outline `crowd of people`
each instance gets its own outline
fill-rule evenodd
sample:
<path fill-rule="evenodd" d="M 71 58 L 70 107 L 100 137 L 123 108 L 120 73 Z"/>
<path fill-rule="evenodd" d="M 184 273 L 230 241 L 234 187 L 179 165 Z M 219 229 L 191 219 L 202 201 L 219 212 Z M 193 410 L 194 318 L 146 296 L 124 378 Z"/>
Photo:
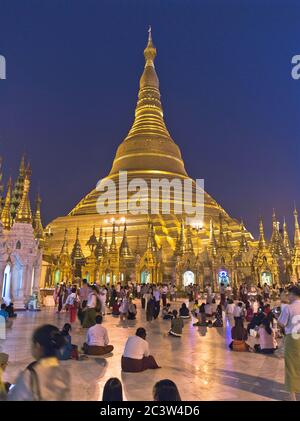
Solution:
<path fill-rule="evenodd" d="M 273 354 L 278 348 L 278 339 L 285 337 L 285 361 L 286 385 L 292 400 L 296 400 L 296 393 L 300 392 L 300 341 L 294 338 L 295 328 L 295 317 L 300 319 L 300 286 L 291 284 L 288 288 L 272 288 L 267 285 L 249 288 L 245 283 L 237 290 L 221 283 L 218 291 L 213 291 L 210 285 L 202 292 L 197 285 L 188 285 L 181 297 L 174 285 L 138 285 L 131 283 L 124 285 L 101 286 L 89 283 L 85 278 L 79 285 L 60 284 L 55 290 L 54 297 L 57 314 L 65 312 L 69 320 L 61 331 L 55 326 L 45 325 L 37 329 L 32 337 L 34 362 L 22 372 L 14 385 L 4 384 L 1 378 L 8 360 L 7 354 L 0 354 L 0 396 L 13 400 L 35 400 L 70 399 L 69 374 L 60 364 L 60 360 L 81 360 L 93 355 L 109 355 L 115 350 L 109 339 L 109 333 L 103 325 L 106 317 L 118 317 L 121 324 L 128 324 L 137 317 L 137 303 L 139 299 L 141 311 L 145 314 L 146 322 L 150 324 L 160 317 L 170 325 L 166 329 L 166 334 L 174 338 L 181 338 L 185 324 L 189 323 L 205 332 L 210 328 L 224 328 L 227 324 L 231 329 L 231 340 L 228 348 L 234 352 L 253 352 L 263 354 Z M 135 334 L 127 338 L 120 362 L 122 371 L 132 373 L 161 368 L 150 352 L 146 328 L 138 327 Z M 169 391 L 176 401 L 181 399 L 176 386 L 171 380 L 164 380 L 155 385 L 154 399 L 158 400 Z M 109 395 L 122 400 L 122 386 L 117 378 L 109 380 L 103 390 L 103 400 L 110 400 Z M 86 340 L 81 344 L 72 344 L 72 327 L 78 318 L 82 330 L 86 329 Z M 1 313 L 7 322 L 16 316 L 12 306 L 8 309 L 2 304 Z"/>

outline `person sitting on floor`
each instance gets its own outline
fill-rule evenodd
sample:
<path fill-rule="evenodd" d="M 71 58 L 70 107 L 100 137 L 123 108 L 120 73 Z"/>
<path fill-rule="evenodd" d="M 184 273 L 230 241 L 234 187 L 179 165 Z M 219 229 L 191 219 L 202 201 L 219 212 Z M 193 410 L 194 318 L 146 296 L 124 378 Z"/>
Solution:
<path fill-rule="evenodd" d="M 173 315 L 171 309 L 170 303 L 168 303 L 167 305 L 166 303 L 166 307 L 165 305 L 162 310 L 162 314 L 163 320 L 169 320 L 173 318 Z"/>
<path fill-rule="evenodd" d="M 104 386 L 103 390 L 102 401 L 105 402 L 115 402 L 119 401 L 119 402 L 123 401 L 123 391 L 122 384 L 118 378 L 111 378 L 109 379 L 108 379 Z"/>
<path fill-rule="evenodd" d="M 275 333 L 271 325 L 271 321 L 270 317 L 265 317 L 262 321 L 259 327 L 258 334 L 259 340 L 259 344 L 254 345 L 254 348 L 255 352 L 265 354 L 273 354 L 276 349 L 278 348 L 277 343 L 275 337 Z"/>
<path fill-rule="evenodd" d="M 213 316 L 215 316 L 217 309 L 217 305 L 216 300 L 214 297 L 211 302 L 211 311 Z"/>
<path fill-rule="evenodd" d="M 199 312 L 197 316 L 198 320 L 194 325 L 195 326 L 207 326 L 206 314 L 205 309 L 205 305 L 206 304 L 202 303 L 199 309 Z"/>
<path fill-rule="evenodd" d="M 132 298 L 130 298 L 129 301 L 127 317 L 128 320 L 135 320 L 136 318 L 137 313 L 137 309 L 136 305 L 132 302 Z"/>
<path fill-rule="evenodd" d="M 183 321 L 181 317 L 177 318 L 178 314 L 177 310 L 173 310 L 173 317 L 171 321 L 171 328 L 169 331 L 169 335 L 177 337 L 181 337 L 182 333 L 182 330 L 184 325 Z"/>
<path fill-rule="evenodd" d="M 172 381 L 168 379 L 164 379 L 159 381 L 154 385 L 153 390 L 153 400 L 158 402 L 175 401 L 181 401 L 181 398 L 177 387 L 175 383 Z"/>
<path fill-rule="evenodd" d="M 112 345 L 109 345 L 109 340 L 107 330 L 102 326 L 101 326 L 103 318 L 102 315 L 96 315 L 96 324 L 88 329 L 87 336 L 87 342 L 83 346 L 83 350 L 85 354 L 92 355 L 102 355 L 107 354 L 112 352 L 114 348 Z"/>
<path fill-rule="evenodd" d="M 155 360 L 153 356 L 150 355 L 148 342 L 146 340 L 146 330 L 140 326 L 137 330 L 135 335 L 128 338 L 125 347 L 123 355 L 121 361 L 121 367 L 124 372 L 140 372 L 144 371 L 148 369 L 156 369 L 160 368 Z"/>
<path fill-rule="evenodd" d="M 12 384 L 3 381 L 3 375 L 6 369 L 8 363 L 9 357 L 9 355 L 5 353 L 0 353 L 0 401 L 2 401 L 6 400 L 7 396 L 7 394 L 11 385 Z"/>
<path fill-rule="evenodd" d="M 220 303 L 217 307 L 215 315 L 216 317 L 216 319 L 213 324 L 213 327 L 223 327 L 223 323 L 222 308 L 222 307 Z"/>
<path fill-rule="evenodd" d="M 9 314 L 6 310 L 7 305 L 3 303 L 2 305 L 1 303 L 0 318 L 2 317 L 5 321 L 6 328 L 11 328 L 13 324 L 13 321 L 11 320 L 9 320 Z"/>
<path fill-rule="evenodd" d="M 77 345 L 73 345 L 71 341 L 71 337 L 70 332 L 72 328 L 70 323 L 66 323 L 63 327 L 62 331 L 61 332 L 62 335 L 65 339 L 65 344 L 57 353 L 57 358 L 60 360 L 64 360 L 73 359 L 78 360 L 79 358 L 78 353 L 78 349 Z"/>
<path fill-rule="evenodd" d="M 179 311 L 179 314 L 180 318 L 184 319 L 188 319 L 192 316 L 190 316 L 190 312 L 186 304 L 184 303 L 183 303 Z"/>
<path fill-rule="evenodd" d="M 212 311 L 212 307 L 211 303 L 207 301 L 205 305 L 205 313 L 207 317 L 211 317 L 213 316 Z"/>
<path fill-rule="evenodd" d="M 120 304 L 118 299 L 116 296 L 114 303 L 113 301 L 112 310 L 112 316 L 117 317 L 120 315 Z"/>
<path fill-rule="evenodd" d="M 15 313 L 14 307 L 12 301 L 6 308 L 7 313 L 8 311 L 9 318 L 15 318 L 17 317 L 17 313 Z"/>
<path fill-rule="evenodd" d="M 232 341 L 229 346 L 230 349 L 234 351 L 240 352 L 249 351 L 249 345 L 245 342 L 248 338 L 248 334 L 247 330 L 244 326 L 242 318 L 236 318 L 235 321 L 235 326 L 231 329 L 231 333 Z"/>
<path fill-rule="evenodd" d="M 192 308 L 191 312 L 194 317 L 198 317 L 197 316 L 199 312 L 199 304 L 198 300 L 195 300 L 194 304 Z"/>

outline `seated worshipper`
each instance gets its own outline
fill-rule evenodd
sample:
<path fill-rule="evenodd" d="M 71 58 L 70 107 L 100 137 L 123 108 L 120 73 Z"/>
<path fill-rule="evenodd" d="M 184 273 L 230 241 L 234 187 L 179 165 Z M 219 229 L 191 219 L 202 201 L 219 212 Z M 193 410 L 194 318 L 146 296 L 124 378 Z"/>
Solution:
<path fill-rule="evenodd" d="M 112 306 L 112 315 L 116 317 L 118 317 L 120 314 L 120 309 L 119 311 L 120 305 L 118 298 L 116 297 L 114 302 Z"/>
<path fill-rule="evenodd" d="M 102 315 L 96 315 L 96 324 L 88 329 L 87 336 L 87 342 L 83 346 L 83 350 L 85 354 L 92 355 L 102 355 L 107 354 L 113 351 L 114 347 L 112 345 L 108 345 L 109 341 L 107 330 L 102 326 L 101 326 L 103 318 Z"/>
<path fill-rule="evenodd" d="M 11 302 L 6 308 L 7 313 L 8 311 L 9 318 L 15 318 L 17 317 L 17 313 L 15 313 L 13 303 Z"/>
<path fill-rule="evenodd" d="M 89 328 L 95 325 L 95 321 L 97 313 L 101 311 L 100 305 L 101 305 L 100 301 L 97 295 L 97 287 L 94 285 L 89 285 L 89 291 L 90 291 L 88 296 L 87 307 L 85 311 L 83 323 L 83 328 Z"/>
<path fill-rule="evenodd" d="M 0 318 L 2 317 L 5 321 L 6 328 L 12 328 L 13 322 L 12 320 L 9 320 L 9 315 L 7 311 L 6 310 L 6 304 L 3 303 L 2 305 L 1 303 Z"/>
<path fill-rule="evenodd" d="M 121 304 L 119 308 L 120 314 L 120 320 L 122 321 L 126 319 L 127 317 L 129 305 L 128 301 L 126 297 L 125 296 L 122 300 Z"/>
<path fill-rule="evenodd" d="M 136 305 L 132 302 L 132 299 L 129 300 L 129 301 L 127 317 L 128 320 L 135 320 L 136 318 L 137 313 L 137 309 Z"/>
<path fill-rule="evenodd" d="M 182 330 L 184 325 L 183 321 L 181 317 L 177 318 L 178 314 L 177 310 L 173 310 L 173 317 L 171 321 L 171 328 L 169 331 L 169 335 L 176 337 L 181 337 L 182 333 Z"/>
<path fill-rule="evenodd" d="M 229 346 L 230 349 L 234 351 L 241 352 L 249 351 L 249 345 L 245 342 L 248 338 L 248 333 L 246 329 L 243 324 L 243 320 L 240 318 L 236 318 L 235 321 L 235 326 L 231 329 L 231 333 L 232 341 Z"/>
<path fill-rule="evenodd" d="M 167 305 L 166 303 L 166 307 L 165 305 L 162 310 L 162 314 L 163 320 L 168 320 L 173 318 L 173 315 L 171 309 L 170 303 L 168 303 Z"/>
<path fill-rule="evenodd" d="M 223 327 L 223 323 L 222 308 L 221 304 L 220 303 L 217 307 L 215 315 L 216 319 L 213 324 L 213 327 Z"/>
<path fill-rule="evenodd" d="M 184 303 L 183 303 L 179 311 L 179 314 L 180 318 L 184 319 L 188 319 L 192 316 L 190 316 L 190 312 L 186 304 Z M 173 313 L 174 315 L 174 312 Z"/>
<path fill-rule="evenodd" d="M 66 323 L 63 328 L 61 332 L 61 333 L 65 340 L 65 344 L 62 348 L 58 350 L 57 354 L 57 358 L 60 360 L 64 360 L 73 359 L 78 360 L 79 358 L 78 353 L 78 349 L 77 345 L 73 345 L 71 341 L 71 337 L 70 332 L 72 328 L 70 323 Z"/>
<path fill-rule="evenodd" d="M 244 306 L 243 302 L 238 302 L 235 306 L 233 312 L 234 319 L 241 318 L 245 317 L 244 316 L 244 310 L 243 306 Z"/>
<path fill-rule="evenodd" d="M 211 303 L 207 301 L 205 305 L 205 313 L 207 317 L 211 317 L 213 316 L 212 311 L 212 307 Z"/>
<path fill-rule="evenodd" d="M 275 337 L 275 333 L 271 325 L 270 318 L 265 317 L 262 321 L 259 327 L 258 334 L 259 340 L 259 344 L 254 345 L 254 348 L 255 352 L 265 354 L 273 354 L 276 349 L 278 348 L 277 343 Z"/>
<path fill-rule="evenodd" d="M 0 353 L 0 401 L 2 401 L 6 400 L 7 394 L 11 385 L 12 384 L 3 381 L 3 375 L 8 363 L 9 357 L 9 355 L 5 353 Z"/>
<path fill-rule="evenodd" d="M 248 332 L 250 332 L 250 330 L 255 330 L 256 327 L 260 325 L 262 321 L 265 317 L 265 315 L 263 312 L 263 308 L 259 306 L 257 314 L 253 317 L 251 321 L 248 325 L 247 328 Z"/>
<path fill-rule="evenodd" d="M 156 362 L 153 356 L 150 355 L 148 342 L 146 340 L 146 332 L 144 328 L 138 328 L 135 335 L 128 338 L 125 347 L 121 362 L 121 367 L 124 372 L 141 372 L 148 369 L 156 369 L 160 368 Z"/>
<path fill-rule="evenodd" d="M 181 401 L 181 398 L 177 387 L 175 383 L 172 381 L 168 379 L 158 381 L 154 386 L 153 391 L 153 400 L 157 402 L 176 401 Z"/>
<path fill-rule="evenodd" d="M 122 384 L 118 378 L 110 378 L 105 384 L 103 390 L 102 401 L 105 402 L 112 402 L 123 401 L 123 391 Z"/>
<path fill-rule="evenodd" d="M 245 307 L 246 313 L 246 317 L 245 317 L 247 322 L 250 322 L 252 319 L 254 314 L 253 312 L 253 308 L 252 308 L 250 303 L 251 302 L 247 301 Z"/>
<path fill-rule="evenodd" d="M 198 300 L 195 300 L 194 304 L 192 308 L 191 312 L 194 317 L 197 317 L 197 315 L 199 312 L 199 304 Z"/>
<path fill-rule="evenodd" d="M 214 316 L 215 315 L 217 310 L 217 306 L 215 298 L 213 298 L 211 302 L 212 315 Z"/>
<path fill-rule="evenodd" d="M 206 304 L 202 303 L 199 309 L 198 316 L 197 314 L 198 322 L 194 324 L 192 325 L 194 326 L 207 326 L 206 314 L 205 309 L 205 305 Z"/>

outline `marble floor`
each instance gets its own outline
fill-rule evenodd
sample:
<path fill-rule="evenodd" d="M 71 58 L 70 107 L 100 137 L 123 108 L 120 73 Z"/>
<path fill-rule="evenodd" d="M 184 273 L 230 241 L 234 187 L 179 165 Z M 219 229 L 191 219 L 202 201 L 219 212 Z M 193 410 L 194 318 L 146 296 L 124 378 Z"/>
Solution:
<path fill-rule="evenodd" d="M 152 400 L 152 388 L 155 382 L 161 379 L 168 378 L 176 382 L 183 400 L 284 400 L 288 398 L 284 388 L 284 368 L 283 351 L 281 347 L 273 357 L 251 353 L 236 353 L 229 350 L 227 345 L 230 341 L 230 327 L 205 329 L 192 326 L 192 321 L 186 321 L 182 338 L 174 338 L 167 335 L 170 322 L 159 319 L 151 323 L 146 322 L 144 313 L 138 305 L 138 316 L 137 321 L 125 322 L 121 323 L 110 315 L 105 316 L 104 325 L 108 330 L 111 343 L 115 346 L 113 354 L 104 358 L 92 357 L 83 361 L 66 361 L 61 363 L 70 368 L 72 379 L 72 400 L 100 400 L 105 382 L 111 377 L 119 377 L 122 381 L 126 400 Z M 32 359 L 30 349 L 30 340 L 33 330 L 41 324 L 50 323 L 62 327 L 69 317 L 65 314 L 57 315 L 53 308 L 46 308 L 39 312 L 19 312 L 12 329 L 8 331 L 6 340 L 0 340 L 1 351 L 10 354 L 10 361 L 5 376 L 7 380 L 13 383 L 17 375 Z M 122 373 L 120 366 L 121 357 L 127 337 L 133 334 L 140 325 L 147 329 L 151 352 L 163 368 L 156 370 L 151 370 L 141 373 Z M 75 322 L 71 341 L 81 346 L 85 337 L 85 331 Z"/>

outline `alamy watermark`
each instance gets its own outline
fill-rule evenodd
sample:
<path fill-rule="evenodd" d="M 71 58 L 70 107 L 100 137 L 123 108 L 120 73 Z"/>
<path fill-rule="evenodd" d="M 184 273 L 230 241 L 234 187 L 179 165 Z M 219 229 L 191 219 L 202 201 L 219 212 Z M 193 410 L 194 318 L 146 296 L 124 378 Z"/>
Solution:
<path fill-rule="evenodd" d="M 119 171 L 117 182 L 110 178 L 105 178 L 99 181 L 97 185 L 96 190 L 100 193 L 96 205 L 98 213 L 102 215 L 113 214 L 119 214 L 123 215 L 130 214 L 134 215 L 149 214 L 183 214 L 188 217 L 190 223 L 202 225 L 204 214 L 204 179 L 199 179 L 193 180 L 189 178 L 151 178 L 146 180 L 142 178 L 132 178 L 128 183 L 128 176 L 127 171 Z"/>
<path fill-rule="evenodd" d="M 0 81 L 2 78 L 2 80 L 6 79 L 6 60 L 4 56 L 2 55 L 0 55 Z"/>
<path fill-rule="evenodd" d="M 294 80 L 296 80 L 300 79 L 300 55 L 294 55 L 291 60 L 291 63 L 295 66 L 293 66 L 291 71 L 291 75 Z"/>

